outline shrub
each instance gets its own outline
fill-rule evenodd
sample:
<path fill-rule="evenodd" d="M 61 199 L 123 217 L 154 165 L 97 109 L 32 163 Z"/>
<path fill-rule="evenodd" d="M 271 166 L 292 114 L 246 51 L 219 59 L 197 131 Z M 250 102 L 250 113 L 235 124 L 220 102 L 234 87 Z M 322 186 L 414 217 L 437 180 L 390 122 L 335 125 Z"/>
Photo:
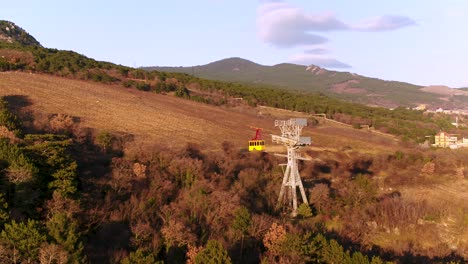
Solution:
<path fill-rule="evenodd" d="M 156 261 L 156 257 L 153 253 L 149 252 L 145 252 L 144 250 L 140 249 L 139 249 L 134 252 L 131 252 L 129 256 L 122 260 L 121 264 L 162 264 L 165 262 L 161 261 Z"/>
<path fill-rule="evenodd" d="M 30 179 L 37 173 L 37 169 L 34 165 L 32 161 L 24 154 L 23 150 L 16 145 L 13 145 L 8 142 L 10 140 L 0 138 L 0 160 L 4 160 L 7 162 L 8 174 L 9 177 L 12 182 L 23 182 Z"/>
<path fill-rule="evenodd" d="M 99 145 L 103 148 L 104 152 L 108 152 L 107 151 L 112 145 L 114 138 L 114 137 L 110 132 L 106 131 L 102 131 L 96 136 L 96 140 Z"/>
<path fill-rule="evenodd" d="M 307 203 L 303 203 L 298 207 L 297 212 L 299 217 L 306 218 L 311 217 L 313 215 L 310 207 Z"/>
<path fill-rule="evenodd" d="M 8 108 L 8 104 L 6 100 L 4 98 L 0 97 L 0 126 L 2 126 L 6 127 L 9 131 L 13 132 L 18 137 L 21 133 L 21 123 L 18 117 L 12 113 L 10 111 Z"/>
<path fill-rule="evenodd" d="M 195 258 L 195 263 L 198 264 L 225 264 L 232 263 L 231 259 L 221 243 L 215 240 L 209 240 L 205 248 L 200 251 Z"/>
<path fill-rule="evenodd" d="M 138 90 L 145 91 L 150 91 L 151 89 L 151 85 L 147 83 L 142 82 L 138 82 L 136 83 L 136 87 Z"/>

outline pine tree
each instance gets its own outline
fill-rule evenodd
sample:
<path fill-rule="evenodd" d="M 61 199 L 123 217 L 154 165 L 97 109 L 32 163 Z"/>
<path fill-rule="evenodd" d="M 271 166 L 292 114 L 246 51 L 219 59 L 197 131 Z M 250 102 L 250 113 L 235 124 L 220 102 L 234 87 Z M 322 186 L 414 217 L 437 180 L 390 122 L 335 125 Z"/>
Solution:
<path fill-rule="evenodd" d="M 198 264 L 225 264 L 232 263 L 231 259 L 228 254 L 226 250 L 221 243 L 215 240 L 209 240 L 205 248 L 199 252 L 195 258 L 195 263 Z"/>
<path fill-rule="evenodd" d="M 70 263 L 81 263 L 83 260 L 83 250 L 84 248 L 82 243 L 80 240 L 80 234 L 77 229 L 77 224 L 74 220 L 69 218 L 65 213 L 55 213 L 49 220 L 46 225 L 50 236 L 54 239 L 56 243 L 62 246 L 69 253 L 70 257 Z"/>
<path fill-rule="evenodd" d="M 6 223 L 10 216 L 9 215 L 8 207 L 8 203 L 6 202 L 3 194 L 0 194 L 0 225 L 2 228 L 5 223 Z"/>
<path fill-rule="evenodd" d="M 37 260 L 39 255 L 39 250 L 41 246 L 46 240 L 46 236 L 43 231 L 43 228 L 34 220 L 28 219 L 27 222 L 16 222 L 14 219 L 12 222 L 5 224 L 4 229 L 0 235 L 0 241 L 3 246 L 9 250 L 10 258 L 15 261 L 30 263 Z"/>
<path fill-rule="evenodd" d="M 251 225 L 251 216 L 247 208 L 243 206 L 236 210 L 234 214 L 235 218 L 233 224 L 232 223 L 232 228 L 236 231 L 237 235 L 240 235 L 241 239 L 240 259 L 242 260 L 244 237 L 249 234 L 248 233 L 249 229 Z"/>

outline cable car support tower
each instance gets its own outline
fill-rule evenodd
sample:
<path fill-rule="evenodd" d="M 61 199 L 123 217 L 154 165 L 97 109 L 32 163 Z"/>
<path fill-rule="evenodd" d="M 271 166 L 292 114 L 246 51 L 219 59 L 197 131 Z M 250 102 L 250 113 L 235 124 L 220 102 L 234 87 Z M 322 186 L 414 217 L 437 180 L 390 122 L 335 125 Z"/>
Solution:
<path fill-rule="evenodd" d="M 286 167 L 278 200 L 278 207 L 287 202 L 292 206 L 293 210 L 292 215 L 293 217 L 297 216 L 297 187 L 298 187 L 304 203 L 308 204 L 308 202 L 298 169 L 298 160 L 311 160 L 308 158 L 303 157 L 296 151 L 300 148 L 311 144 L 311 137 L 301 137 L 300 135 L 303 127 L 307 126 L 307 119 L 295 118 L 287 120 L 275 120 L 275 126 L 281 130 L 281 136 L 276 135 L 272 135 L 272 142 L 285 145 L 287 149 L 287 155 L 281 154 L 276 154 L 274 155 L 285 157 L 288 159 L 287 164 L 279 164 Z"/>

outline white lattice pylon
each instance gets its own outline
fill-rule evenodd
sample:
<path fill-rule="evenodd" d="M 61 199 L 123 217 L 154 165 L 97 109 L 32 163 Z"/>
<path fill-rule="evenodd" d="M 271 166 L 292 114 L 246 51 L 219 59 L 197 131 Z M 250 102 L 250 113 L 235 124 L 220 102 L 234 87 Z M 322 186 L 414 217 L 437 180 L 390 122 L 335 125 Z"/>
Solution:
<path fill-rule="evenodd" d="M 291 203 L 293 210 L 292 215 L 294 218 L 297 214 L 298 203 L 297 202 L 297 188 L 299 188 L 303 202 L 308 204 L 307 198 L 305 192 L 299 172 L 298 167 L 298 160 L 310 160 L 310 159 L 302 157 L 297 153 L 297 149 L 310 144 L 310 138 L 301 138 L 300 135 L 302 128 L 307 125 L 306 121 L 303 119 L 291 119 L 286 121 L 280 120 L 275 121 L 275 126 L 279 126 L 283 136 L 272 135 L 272 142 L 279 143 L 285 145 L 287 149 L 287 155 L 281 154 L 276 154 L 274 155 L 285 157 L 288 159 L 287 164 L 281 164 L 287 168 L 285 169 L 281 188 L 278 200 L 278 206 L 282 206 L 282 202 L 287 201 Z"/>

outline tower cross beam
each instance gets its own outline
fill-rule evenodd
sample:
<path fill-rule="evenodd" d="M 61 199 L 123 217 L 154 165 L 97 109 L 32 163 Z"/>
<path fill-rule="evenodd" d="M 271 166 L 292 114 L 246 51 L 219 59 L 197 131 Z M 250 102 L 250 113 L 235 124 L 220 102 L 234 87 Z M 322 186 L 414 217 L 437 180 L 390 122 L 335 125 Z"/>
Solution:
<path fill-rule="evenodd" d="M 298 168 L 298 160 L 311 160 L 308 158 L 302 157 L 296 152 L 299 148 L 310 144 L 310 138 L 302 138 L 300 135 L 303 127 L 307 126 L 307 119 L 291 119 L 287 120 L 275 120 L 275 126 L 279 127 L 281 132 L 281 136 L 277 135 L 272 135 L 272 141 L 279 144 L 283 144 L 287 149 L 287 154 L 275 154 L 275 155 L 288 158 L 285 170 L 278 200 L 278 207 L 284 202 L 291 204 L 293 208 L 292 215 L 293 217 L 297 216 L 297 187 L 299 189 L 303 203 L 309 204 L 308 202 Z"/>

